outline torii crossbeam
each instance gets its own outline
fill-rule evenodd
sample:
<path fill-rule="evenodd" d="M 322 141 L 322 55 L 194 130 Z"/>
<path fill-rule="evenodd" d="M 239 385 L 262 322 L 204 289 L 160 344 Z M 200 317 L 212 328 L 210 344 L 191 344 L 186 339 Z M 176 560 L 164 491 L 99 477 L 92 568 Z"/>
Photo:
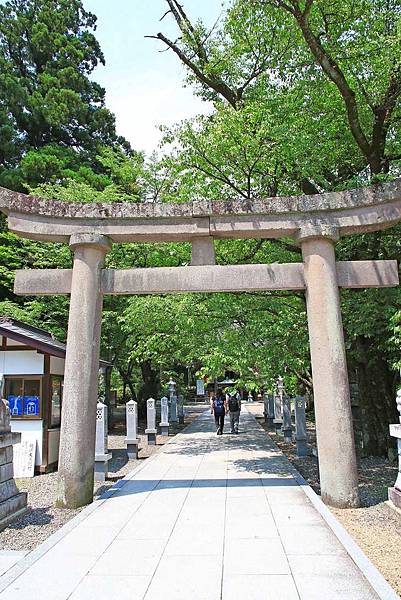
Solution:
<path fill-rule="evenodd" d="M 354 261 L 336 262 L 334 246 L 340 236 L 382 229 L 401 222 L 401 179 L 392 183 L 356 190 L 308 196 L 274 198 L 257 201 L 209 202 L 204 201 L 187 204 L 82 204 L 39 199 L 0 188 L 0 209 L 8 215 L 9 229 L 24 238 L 65 243 L 74 251 L 73 270 L 17 271 L 14 291 L 20 294 L 71 294 L 70 303 L 59 465 L 59 504 L 75 507 L 92 501 L 96 400 L 102 300 L 104 294 L 149 294 L 194 292 L 289 290 L 305 290 L 306 294 L 315 406 L 321 490 L 324 501 L 337 507 L 358 506 L 357 474 L 348 378 L 340 306 L 339 288 L 385 287 L 399 285 L 397 261 Z M 279 238 L 292 236 L 302 248 L 303 263 L 216 266 L 213 239 Z M 192 261 L 190 267 L 116 270 L 103 269 L 103 261 L 113 242 L 188 242 L 192 243 Z"/>

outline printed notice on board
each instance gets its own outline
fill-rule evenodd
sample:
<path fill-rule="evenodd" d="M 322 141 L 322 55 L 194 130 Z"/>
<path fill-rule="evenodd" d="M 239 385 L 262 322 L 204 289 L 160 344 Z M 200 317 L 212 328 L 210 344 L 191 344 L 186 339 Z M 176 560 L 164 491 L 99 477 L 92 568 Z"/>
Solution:
<path fill-rule="evenodd" d="M 205 393 L 204 382 L 202 379 L 198 379 L 197 381 L 196 379 L 196 394 L 199 395 L 204 395 Z"/>
<path fill-rule="evenodd" d="M 14 477 L 17 478 L 28 478 L 34 476 L 35 459 L 36 449 L 36 439 L 22 436 L 21 442 L 13 446 L 13 455 Z"/>

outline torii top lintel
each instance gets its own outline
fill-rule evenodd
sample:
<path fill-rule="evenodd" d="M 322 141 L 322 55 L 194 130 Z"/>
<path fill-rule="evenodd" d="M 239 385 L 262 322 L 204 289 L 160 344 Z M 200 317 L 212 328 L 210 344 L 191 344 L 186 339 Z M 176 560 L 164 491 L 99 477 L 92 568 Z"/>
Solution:
<path fill-rule="evenodd" d="M 69 202 L 42 199 L 0 188 L 0 210 L 8 215 L 9 229 L 22 237 L 38 240 L 68 243 L 72 235 L 94 233 L 107 236 L 116 242 L 151 242 L 190 241 L 197 238 L 211 236 L 215 238 L 243 238 L 314 237 L 318 231 L 328 235 L 347 235 L 383 229 L 401 221 L 401 177 L 394 182 L 346 191 L 321 194 L 270 198 L 262 200 L 198 201 L 182 204 L 148 203 L 116 203 L 110 204 Z"/>

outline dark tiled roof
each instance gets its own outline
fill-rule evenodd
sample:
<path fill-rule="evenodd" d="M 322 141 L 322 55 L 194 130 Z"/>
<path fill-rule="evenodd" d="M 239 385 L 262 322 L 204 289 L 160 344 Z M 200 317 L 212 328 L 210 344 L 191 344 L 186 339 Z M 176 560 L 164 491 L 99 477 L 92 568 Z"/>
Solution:
<path fill-rule="evenodd" d="M 66 352 L 66 345 L 58 340 L 54 339 L 50 333 L 46 331 L 19 321 L 9 317 L 0 316 L 0 334 L 15 341 L 19 342 L 45 353 L 61 358 L 65 358 Z M 100 367 L 112 366 L 108 362 L 100 360 Z"/>

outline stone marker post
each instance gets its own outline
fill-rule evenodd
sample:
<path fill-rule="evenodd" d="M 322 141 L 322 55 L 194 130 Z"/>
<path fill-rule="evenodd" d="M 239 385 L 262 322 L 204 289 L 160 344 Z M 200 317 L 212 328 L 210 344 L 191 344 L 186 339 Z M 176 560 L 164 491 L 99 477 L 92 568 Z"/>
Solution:
<path fill-rule="evenodd" d="M 95 481 L 105 481 L 108 473 L 108 461 L 112 458 L 112 454 L 108 452 L 108 407 L 100 401 L 97 403 L 96 418 L 96 432 L 95 455 L 95 464 L 94 475 Z"/>
<path fill-rule="evenodd" d="M 314 395 L 319 465 L 322 501 L 330 505 L 341 508 L 359 506 L 357 469 L 347 367 L 340 304 L 340 298 L 335 257 L 334 242 L 339 237 L 336 228 L 326 225 L 311 225 L 301 230 L 300 239 L 304 262 L 304 272 L 306 287 L 306 298 Z"/>
<path fill-rule="evenodd" d="M 264 422 L 267 423 L 268 421 L 268 395 L 266 392 L 263 397 L 264 405 L 263 416 L 264 414 Z"/>
<path fill-rule="evenodd" d="M 306 402 L 305 397 L 299 396 L 294 397 L 295 409 L 295 419 L 296 437 L 296 441 L 297 455 L 301 457 L 303 456 L 307 456 L 308 453 L 307 448 L 307 440 L 306 417 Z"/>
<path fill-rule="evenodd" d="M 15 484 L 13 466 L 13 444 L 19 443 L 21 439 L 21 433 L 12 433 L 10 423 L 10 413 L 7 401 L 3 399 L 4 376 L 0 373 L 0 496 L 1 500 L 0 505 L 0 531 L 4 529 L 15 518 L 23 514 L 27 509 L 27 492 L 20 492 Z"/>
<path fill-rule="evenodd" d="M 269 394 L 268 397 L 268 401 L 267 406 L 268 410 L 267 415 L 267 422 L 269 427 L 273 426 L 274 416 L 274 398 L 273 394 Z"/>
<path fill-rule="evenodd" d="M 388 493 L 389 500 L 398 508 L 401 509 L 401 389 L 397 393 L 397 409 L 399 413 L 399 424 L 390 424 L 390 435 L 397 439 L 398 457 L 398 473 L 396 481 L 393 488 L 389 488 Z"/>
<path fill-rule="evenodd" d="M 112 248 L 108 238 L 99 234 L 87 234 L 75 234 L 70 237 L 70 247 L 74 253 L 69 314 L 66 357 L 65 361 L 63 403 L 59 456 L 57 505 L 75 509 L 93 501 L 94 465 L 97 396 L 102 305 L 101 275 L 105 254 Z"/>
<path fill-rule="evenodd" d="M 276 392 L 274 395 L 274 417 L 273 421 L 275 428 L 276 433 L 282 432 L 283 416 L 283 389 L 284 391 L 283 377 L 279 376 L 276 383 Z"/>
<path fill-rule="evenodd" d="M 147 400 L 147 428 L 145 431 L 148 441 L 148 445 L 156 445 L 156 432 L 157 434 L 156 425 L 156 412 L 155 401 L 152 397 Z"/>
<path fill-rule="evenodd" d="M 173 380 L 171 377 L 168 383 L 168 387 L 170 398 L 170 420 L 173 424 L 178 423 L 177 404 L 177 398 L 175 390 L 176 388 L 176 384 Z"/>
<path fill-rule="evenodd" d="M 264 396 L 264 417 L 265 423 L 267 423 L 270 427 L 273 423 L 274 415 L 274 396 L 267 393 L 265 393 Z"/>
<path fill-rule="evenodd" d="M 165 395 L 161 399 L 161 420 L 159 425 L 160 427 L 162 437 L 163 436 L 168 436 L 169 434 L 169 418 L 168 399 Z"/>
<path fill-rule="evenodd" d="M 137 432 L 137 426 L 138 422 L 137 413 L 137 401 L 131 400 L 126 403 L 126 435 L 125 442 L 127 446 L 127 452 L 128 458 L 133 459 L 138 459 L 139 440 Z"/>
<path fill-rule="evenodd" d="M 184 397 L 183 395 L 179 395 L 178 398 L 177 410 L 178 414 L 178 420 L 180 424 L 184 424 L 184 415 L 185 417 L 184 408 Z"/>
<path fill-rule="evenodd" d="M 291 400 L 286 394 L 283 398 L 283 419 L 282 432 L 284 437 L 284 441 L 288 443 L 292 442 L 292 431 L 291 408 Z"/>

